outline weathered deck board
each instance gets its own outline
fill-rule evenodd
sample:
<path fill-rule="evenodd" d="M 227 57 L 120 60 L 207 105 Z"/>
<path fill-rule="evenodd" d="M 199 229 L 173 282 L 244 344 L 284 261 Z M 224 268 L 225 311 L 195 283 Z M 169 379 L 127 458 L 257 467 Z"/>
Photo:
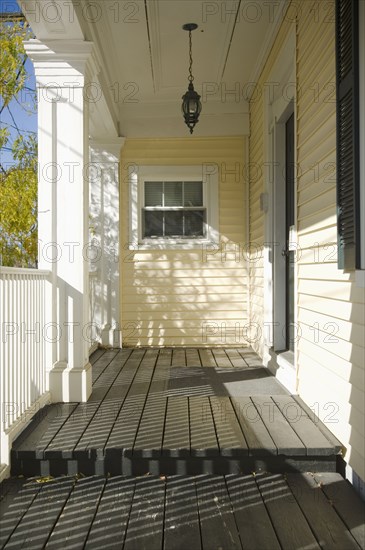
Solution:
<path fill-rule="evenodd" d="M 186 366 L 186 356 L 185 349 L 173 349 L 172 363 L 171 363 L 173 367 L 177 366 L 179 367 Z"/>
<path fill-rule="evenodd" d="M 218 369 L 219 368 L 232 368 L 232 364 L 224 349 L 214 348 L 211 350 L 216 361 Z"/>
<path fill-rule="evenodd" d="M 248 367 L 258 367 L 263 365 L 262 361 L 258 355 L 248 348 L 237 348 L 237 350 L 240 354 L 244 360 Z"/>
<path fill-rule="evenodd" d="M 189 408 L 188 397 L 184 396 L 179 397 L 168 398 L 167 405 L 165 426 L 163 442 L 162 454 L 166 456 L 176 457 L 183 456 L 188 456 L 190 453 L 190 439 L 189 416 Z"/>
<path fill-rule="evenodd" d="M 159 353 L 157 361 L 157 366 L 171 367 L 172 355 L 172 350 L 167 348 L 164 348 L 159 351 Z"/>
<path fill-rule="evenodd" d="M 319 429 L 330 443 L 331 443 L 336 452 L 340 452 L 342 450 L 342 446 L 341 442 L 337 439 L 327 427 L 324 423 L 322 423 L 313 410 L 297 395 L 293 395 L 294 399 L 313 421 L 317 425 Z"/>
<path fill-rule="evenodd" d="M 195 480 L 189 477 L 180 476 L 170 479 L 166 486 L 165 514 L 164 531 L 164 550 L 184 550 L 188 549 L 195 550 L 201 550 L 201 540 Z"/>
<path fill-rule="evenodd" d="M 95 363 L 95 368 L 101 363 L 100 373 L 96 380 L 88 403 L 56 404 L 43 409 L 14 443 L 12 453 L 13 473 L 30 475 L 91 474 L 141 474 L 149 471 L 155 474 L 214 473 L 227 473 L 259 471 L 336 471 L 336 450 L 340 447 L 314 419 L 303 409 L 294 396 L 289 396 L 264 367 L 245 367 L 245 353 L 250 359 L 256 356 L 248 349 L 207 349 L 178 349 L 138 348 L 104 352 Z M 252 391 L 262 389 L 262 396 Z"/>
<path fill-rule="evenodd" d="M 5 482 L 9 488 L 11 483 L 11 487 L 0 501 L 0 545 L 2 549 L 10 537 L 19 524 L 41 489 L 41 485 L 32 483 L 21 485 L 15 485 L 16 479 L 5 480 Z"/>
<path fill-rule="evenodd" d="M 344 529 L 344 524 L 335 511 L 331 506 L 325 506 L 328 501 L 316 482 L 310 474 L 303 474 L 299 475 L 287 474 L 286 480 L 290 489 L 293 493 L 301 509 L 317 539 L 323 545 L 334 550 L 358 550 L 359 547 L 349 530 Z"/>
<path fill-rule="evenodd" d="M 122 407 L 126 396 L 133 384 L 140 363 L 145 353 L 141 350 L 137 350 L 138 353 L 134 354 L 133 360 L 127 361 L 128 356 L 123 363 L 122 368 L 100 405 L 99 409 L 86 428 L 80 439 L 75 447 L 75 451 L 85 451 L 90 448 L 95 449 L 105 448 L 104 447 Z"/>
<path fill-rule="evenodd" d="M 282 475 L 260 474 L 256 478 L 261 495 L 280 543 L 281 547 L 285 550 L 290 550 L 298 548 L 303 548 L 318 549 L 320 547 L 312 532 L 311 528 L 302 512 L 300 507 Z"/>
<path fill-rule="evenodd" d="M 217 365 L 211 350 L 207 349 L 199 349 L 199 354 L 202 366 L 205 367 L 216 367 Z"/>
<path fill-rule="evenodd" d="M 215 548 L 242 549 L 239 536 L 237 530 L 235 520 L 224 478 L 212 476 L 201 476 L 196 479 L 197 495 L 203 548 L 211 549 Z"/>
<path fill-rule="evenodd" d="M 46 448 L 44 454 L 46 458 L 72 458 L 74 449 L 84 432 L 96 413 L 100 405 L 99 401 L 89 403 L 79 403 L 75 409 Z"/>
<path fill-rule="evenodd" d="M 257 409 L 252 401 L 249 397 L 233 397 L 231 400 L 243 433 L 248 445 L 250 455 L 261 454 L 277 454 L 277 449 L 274 442 L 261 418 Z"/>
<path fill-rule="evenodd" d="M 136 358 L 136 355 L 132 356 L 133 362 L 132 368 L 142 367 L 137 372 L 133 379 L 123 406 L 120 410 L 105 444 L 105 449 L 132 449 L 137 435 L 138 428 L 145 404 L 156 364 L 156 359 L 158 354 L 155 350 L 153 353 L 144 353 Z"/>
<path fill-rule="evenodd" d="M 285 418 L 295 432 L 306 447 L 306 451 L 308 455 L 327 455 L 333 452 L 332 448 L 328 444 L 328 440 L 309 417 L 302 407 L 290 396 L 279 396 L 277 395 L 272 397 L 273 400 L 282 413 Z"/>
<path fill-rule="evenodd" d="M 106 480 L 99 477 L 87 477 L 78 481 L 68 499 L 45 547 L 48 550 L 62 550 L 65 548 L 82 548 L 87 538 L 90 527 L 95 515 L 97 507 L 102 495 Z"/>
<path fill-rule="evenodd" d="M 361 548 L 365 548 L 364 504 L 354 491 L 353 488 L 348 481 L 342 478 L 337 473 L 315 473 L 314 478 L 325 495 L 358 544 Z"/>
<path fill-rule="evenodd" d="M 201 367 L 201 363 L 199 355 L 198 350 L 193 348 L 187 348 L 186 351 L 186 363 L 188 367 Z"/>
<path fill-rule="evenodd" d="M 74 479 L 66 478 L 43 484 L 40 491 L 38 491 L 36 496 L 27 510 L 6 544 L 4 548 L 17 550 L 20 548 L 26 548 L 30 550 L 37 550 L 44 547 L 57 522 L 74 486 Z"/>
<path fill-rule="evenodd" d="M 92 381 L 94 385 L 113 360 L 118 354 L 120 350 L 111 349 L 113 350 L 108 350 L 103 353 L 95 362 L 92 358 L 93 372 Z"/>
<path fill-rule="evenodd" d="M 164 511 L 165 483 L 158 478 L 146 477 L 137 479 L 129 519 L 124 547 L 124 550 L 158 550 L 162 549 L 163 535 Z"/>
<path fill-rule="evenodd" d="M 26 428 L 13 444 L 13 450 L 21 452 L 24 459 L 29 454 L 30 458 L 35 451 L 36 456 L 42 457 L 44 450 L 50 443 L 60 429 L 77 407 L 77 403 L 60 403 L 55 406 L 47 406 L 37 413 L 33 420 L 32 424 Z"/>
<path fill-rule="evenodd" d="M 133 448 L 133 455 L 148 457 L 160 456 L 162 447 L 164 426 L 166 413 L 167 398 L 158 396 L 150 395 L 147 399 Z"/>
<path fill-rule="evenodd" d="M 225 350 L 228 357 L 234 367 L 243 368 L 247 368 L 247 365 L 243 358 L 240 354 L 238 350 L 233 348 L 234 349 L 227 349 Z"/>
<path fill-rule="evenodd" d="M 253 396 L 252 401 L 255 405 L 266 427 L 278 450 L 278 454 L 295 455 L 306 455 L 306 449 L 304 445 L 280 411 L 273 400 L 268 396 Z"/>
<path fill-rule="evenodd" d="M 315 477 L 306 474 L 280 475 L 256 475 L 148 476 L 136 478 L 118 476 L 110 478 L 99 476 L 80 479 L 73 477 L 60 478 L 41 484 L 33 480 L 17 482 L 8 501 L 4 496 L 0 509 L 2 522 L 0 534 L 1 548 L 8 549 L 26 548 L 31 550 L 61 548 L 96 550 L 138 550 L 210 550 L 218 548 L 230 549 L 261 550 L 335 548 L 360 550 L 363 546 L 359 537 L 355 543 L 354 531 L 348 528 L 348 519 L 357 527 L 357 534 L 364 531 L 364 505 L 349 485 L 337 474 L 325 474 L 319 483 Z M 5 488 L 3 495 L 10 494 Z M 6 480 L 7 485 L 14 480 Z M 341 513 L 347 516 L 346 522 Z"/>
<path fill-rule="evenodd" d="M 231 502 L 241 539 L 242 549 L 247 550 L 257 549 L 264 550 L 280 550 L 280 546 L 269 516 L 254 477 L 251 475 L 244 476 L 236 475 L 230 475 L 226 477 L 226 481 Z"/>
<path fill-rule="evenodd" d="M 229 397 L 210 397 L 211 407 L 221 455 L 224 456 L 241 456 L 244 454 L 248 454 L 248 449 L 246 441 L 244 437 Z"/>
<path fill-rule="evenodd" d="M 192 456 L 215 456 L 219 455 L 219 450 L 210 403 L 208 397 L 194 397 L 189 397 L 190 436 L 191 446 L 191 452 Z"/>
<path fill-rule="evenodd" d="M 133 447 L 144 406 L 146 398 L 146 396 L 138 395 L 129 395 L 126 399 L 118 417 L 115 422 L 105 446 L 106 451 L 114 449 L 132 449 Z"/>
<path fill-rule="evenodd" d="M 118 354 L 109 363 L 108 368 L 104 370 L 94 384 L 93 391 L 87 403 L 79 403 L 73 413 L 62 426 L 45 450 L 45 457 L 51 457 L 72 458 L 74 449 L 77 446 L 85 431 L 94 418 L 102 404 L 104 399 L 117 379 L 120 372 L 124 366 L 132 350 L 120 350 Z"/>
<path fill-rule="evenodd" d="M 135 488 L 135 478 L 130 478 L 126 479 L 119 476 L 107 479 L 106 486 L 89 532 L 85 546 L 85 550 L 100 550 L 100 548 L 112 550 L 122 546 L 125 536 Z"/>
<path fill-rule="evenodd" d="M 147 350 L 147 352 L 138 355 L 137 360 L 133 356 L 131 369 L 138 369 L 136 374 L 133 379 L 126 398 L 115 421 L 104 448 L 108 451 L 115 450 L 132 449 L 137 436 L 139 426 L 143 412 L 151 382 L 155 370 L 158 354 L 158 350 Z"/>

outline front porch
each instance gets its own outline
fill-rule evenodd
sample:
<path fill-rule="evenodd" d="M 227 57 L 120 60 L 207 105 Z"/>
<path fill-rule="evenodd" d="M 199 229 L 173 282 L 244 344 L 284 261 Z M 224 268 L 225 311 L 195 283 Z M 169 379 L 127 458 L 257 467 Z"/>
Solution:
<path fill-rule="evenodd" d="M 262 550 L 312 548 L 360 549 L 364 547 L 363 505 L 351 486 L 338 472 L 341 462 L 341 445 L 308 407 L 296 396 L 291 396 L 261 363 L 259 356 L 247 348 L 181 348 L 99 349 L 90 357 L 93 368 L 93 391 L 87 403 L 51 404 L 40 410 L 26 429 L 14 442 L 11 455 L 13 476 L 2 483 L 0 497 L 1 547 L 6 549 L 27 547 L 36 550 L 42 548 L 170 550 L 255 549 Z"/>
<path fill-rule="evenodd" d="M 84 475 L 128 475 L 223 474 L 261 472 L 334 472 L 341 467 L 341 444 L 298 396 L 292 396 L 262 364 L 259 358 L 249 347 L 231 349 L 183 348 L 98 350 L 91 358 L 93 366 L 93 391 L 87 403 L 55 403 L 41 409 L 13 444 L 11 455 L 12 474 L 29 476 Z"/>

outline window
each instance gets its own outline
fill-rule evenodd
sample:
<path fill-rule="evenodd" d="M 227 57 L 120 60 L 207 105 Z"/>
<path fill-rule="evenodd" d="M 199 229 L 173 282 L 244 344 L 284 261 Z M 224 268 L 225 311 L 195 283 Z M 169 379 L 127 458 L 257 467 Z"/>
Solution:
<path fill-rule="evenodd" d="M 218 242 L 218 166 L 211 164 L 197 166 L 131 166 L 129 179 L 130 183 L 130 246 L 142 246 L 163 248 L 174 247 L 186 247 L 190 248 L 204 242 Z"/>
<path fill-rule="evenodd" d="M 144 205 L 142 215 L 142 238 L 201 238 L 206 236 L 206 210 L 203 204 L 203 181 L 188 182 L 176 181 L 159 182 L 151 181 L 144 181 Z"/>
<path fill-rule="evenodd" d="M 359 135 L 359 6 L 358 0 L 336 0 L 336 69 L 337 91 L 337 202 L 338 224 L 338 267 L 349 271 L 361 267 L 361 257 L 360 180 Z"/>

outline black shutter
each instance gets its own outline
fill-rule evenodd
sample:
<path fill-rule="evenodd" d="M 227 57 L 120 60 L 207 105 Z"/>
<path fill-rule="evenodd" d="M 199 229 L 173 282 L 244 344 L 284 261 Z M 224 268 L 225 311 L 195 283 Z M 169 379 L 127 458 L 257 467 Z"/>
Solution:
<path fill-rule="evenodd" d="M 337 209 L 338 231 L 338 265 L 340 269 L 352 270 L 360 266 L 360 196 L 359 173 L 359 57 L 358 0 L 336 0 L 336 60 L 337 102 Z"/>

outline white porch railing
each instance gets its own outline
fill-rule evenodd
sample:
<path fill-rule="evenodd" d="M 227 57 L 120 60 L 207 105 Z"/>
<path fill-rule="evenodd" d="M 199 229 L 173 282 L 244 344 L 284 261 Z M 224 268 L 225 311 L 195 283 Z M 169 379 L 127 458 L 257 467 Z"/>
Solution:
<path fill-rule="evenodd" d="M 9 466 L 9 457 L 12 441 L 39 408 L 50 401 L 46 356 L 47 336 L 46 330 L 47 322 L 47 286 L 50 273 L 42 270 L 0 267 L 0 328 L 1 332 L 0 371 L 0 396 L 1 400 L 0 415 L 0 463 Z"/>

